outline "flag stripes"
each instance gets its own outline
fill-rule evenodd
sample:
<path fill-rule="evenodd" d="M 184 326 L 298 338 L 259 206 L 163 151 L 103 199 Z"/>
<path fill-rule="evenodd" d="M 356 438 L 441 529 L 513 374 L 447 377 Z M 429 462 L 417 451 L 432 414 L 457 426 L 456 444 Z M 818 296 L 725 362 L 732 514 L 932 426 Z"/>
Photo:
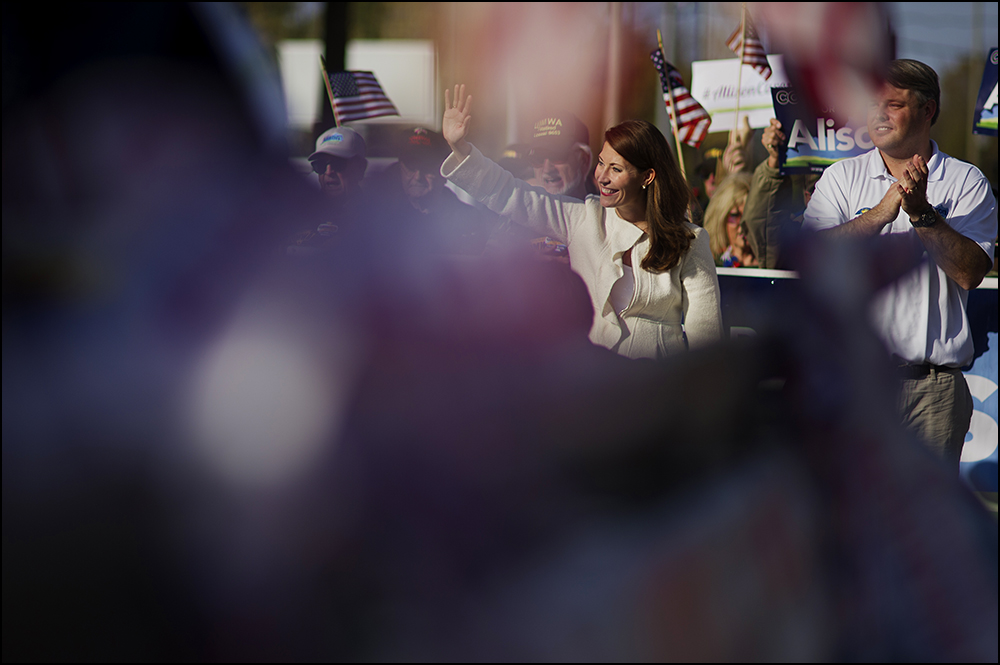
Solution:
<path fill-rule="evenodd" d="M 370 118 L 393 115 L 399 115 L 398 111 L 385 94 L 372 72 L 354 71 L 346 71 L 329 74 L 330 89 L 333 96 L 333 106 L 340 124 Z"/>
<path fill-rule="evenodd" d="M 766 80 L 773 74 L 768 62 L 765 49 L 759 38 L 753 25 L 748 16 L 746 20 L 746 43 L 743 53 L 742 64 L 750 65 Z M 742 25 L 736 29 L 725 43 L 739 58 L 741 48 L 742 36 Z"/>
<path fill-rule="evenodd" d="M 674 121 L 675 114 L 671 102 L 670 91 L 672 86 L 673 96 L 677 109 L 676 123 L 678 131 L 678 140 L 697 149 L 706 136 L 711 122 L 711 118 L 707 111 L 692 97 L 683 80 L 679 71 L 664 59 L 661 51 L 658 47 L 649 55 L 660 76 L 664 100 L 670 117 Z"/>

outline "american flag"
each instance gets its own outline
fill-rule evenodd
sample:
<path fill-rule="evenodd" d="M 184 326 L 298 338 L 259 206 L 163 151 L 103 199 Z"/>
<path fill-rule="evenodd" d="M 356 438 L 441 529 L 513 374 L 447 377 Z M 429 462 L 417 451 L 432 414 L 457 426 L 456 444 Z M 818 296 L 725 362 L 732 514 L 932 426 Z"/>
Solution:
<path fill-rule="evenodd" d="M 746 20 L 746 43 L 743 53 L 742 64 L 750 65 L 766 80 L 773 74 L 769 65 L 764 47 L 760 40 L 752 23 L 747 15 Z M 742 25 L 736 29 L 725 43 L 738 57 L 740 54 L 742 38 Z"/>
<path fill-rule="evenodd" d="M 329 80 L 335 113 L 339 124 L 369 118 L 400 114 L 385 94 L 372 72 L 356 71 L 344 71 L 330 74 Z"/>
<path fill-rule="evenodd" d="M 711 122 L 711 118 L 707 111 L 693 98 L 686 87 L 679 71 L 664 59 L 661 51 L 658 47 L 649 54 L 660 76 L 664 100 L 670 117 L 674 120 L 674 113 L 671 103 L 670 91 L 671 87 L 678 112 L 676 123 L 678 127 L 678 139 L 687 145 L 698 148 L 707 134 Z"/>

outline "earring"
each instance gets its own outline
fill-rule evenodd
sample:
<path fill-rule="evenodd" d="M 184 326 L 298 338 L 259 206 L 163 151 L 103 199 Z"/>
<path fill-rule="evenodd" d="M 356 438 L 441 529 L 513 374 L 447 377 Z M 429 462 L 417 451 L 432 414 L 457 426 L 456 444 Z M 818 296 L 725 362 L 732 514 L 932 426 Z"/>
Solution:
<path fill-rule="evenodd" d="M 642 185 L 642 189 L 645 190 L 647 189 L 647 185 L 643 184 L 645 185 Z"/>

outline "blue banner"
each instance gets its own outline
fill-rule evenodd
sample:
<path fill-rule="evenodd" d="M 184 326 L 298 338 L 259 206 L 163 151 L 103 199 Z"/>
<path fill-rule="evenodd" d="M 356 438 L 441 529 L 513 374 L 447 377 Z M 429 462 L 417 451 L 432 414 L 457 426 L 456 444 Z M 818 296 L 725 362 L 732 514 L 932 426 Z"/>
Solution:
<path fill-rule="evenodd" d="M 793 87 L 771 89 L 775 114 L 788 140 L 786 148 L 779 156 L 779 171 L 781 175 L 820 173 L 829 165 L 842 159 L 860 155 L 874 147 L 865 124 L 840 124 L 832 117 L 816 116 L 798 96 Z"/>
<path fill-rule="evenodd" d="M 998 75 L 998 50 L 995 46 L 990 52 L 986 62 L 973 120 L 973 133 L 997 136 L 998 114 L 998 95 L 997 91 Z"/>

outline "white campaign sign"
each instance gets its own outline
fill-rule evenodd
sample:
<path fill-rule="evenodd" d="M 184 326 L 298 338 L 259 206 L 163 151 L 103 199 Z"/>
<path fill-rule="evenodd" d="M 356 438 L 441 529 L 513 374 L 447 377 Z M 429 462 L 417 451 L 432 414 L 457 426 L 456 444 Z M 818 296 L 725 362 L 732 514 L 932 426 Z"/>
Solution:
<path fill-rule="evenodd" d="M 741 118 L 746 115 L 752 128 L 765 128 L 774 116 L 771 88 L 788 86 L 789 82 L 783 64 L 783 55 L 767 55 L 773 76 L 766 80 L 749 65 L 743 65 L 741 81 L 737 57 L 721 60 L 699 61 L 692 63 L 692 95 L 712 116 L 711 132 L 727 131 L 733 128 L 736 108 L 736 93 L 738 81 L 741 89 L 739 108 Z"/>

